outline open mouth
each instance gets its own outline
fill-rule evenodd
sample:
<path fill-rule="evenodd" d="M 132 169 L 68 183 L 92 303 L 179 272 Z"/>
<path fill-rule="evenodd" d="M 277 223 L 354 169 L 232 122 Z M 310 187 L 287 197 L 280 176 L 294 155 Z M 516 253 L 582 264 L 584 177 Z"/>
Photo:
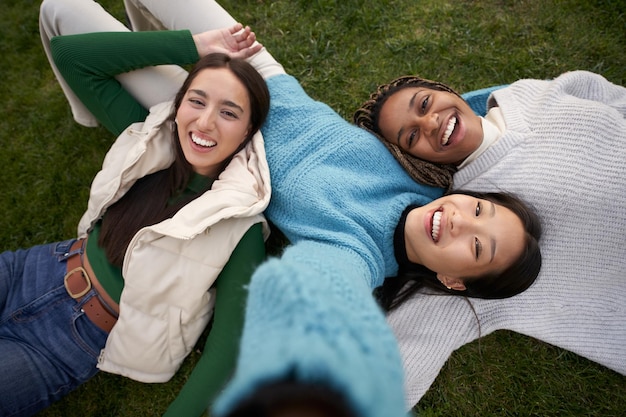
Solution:
<path fill-rule="evenodd" d="M 192 133 L 191 135 L 191 139 L 193 143 L 199 146 L 210 148 L 215 146 L 218 144 L 214 141 L 209 140 L 205 140 L 199 137 Z"/>
<path fill-rule="evenodd" d="M 439 235 L 441 223 L 442 213 L 442 209 L 438 209 L 438 210 L 434 212 L 432 217 L 431 232 L 431 237 L 434 242 L 437 242 L 439 239 Z"/>
<path fill-rule="evenodd" d="M 442 146 L 446 146 L 447 145 L 454 130 L 457 124 L 457 118 L 453 116 L 449 121 L 446 127 L 446 129 L 443 135 L 441 140 L 441 144 Z"/>

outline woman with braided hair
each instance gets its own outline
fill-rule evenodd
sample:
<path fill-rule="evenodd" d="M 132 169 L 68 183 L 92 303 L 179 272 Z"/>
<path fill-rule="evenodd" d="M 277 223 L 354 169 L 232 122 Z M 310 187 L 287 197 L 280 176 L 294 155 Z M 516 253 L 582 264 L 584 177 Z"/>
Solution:
<path fill-rule="evenodd" d="M 509 301 L 472 299 L 473 312 L 461 300 L 416 294 L 387 316 L 398 338 L 404 359 L 410 405 L 416 404 L 428 388 L 451 353 L 459 346 L 499 329 L 513 330 L 577 353 L 626 375 L 626 311 L 623 307 L 626 296 L 626 156 L 626 87 L 611 83 L 600 75 L 584 71 L 570 71 L 550 80 L 526 79 L 461 95 L 446 85 L 416 76 L 404 76 L 379 87 L 354 115 L 354 123 L 377 136 L 416 181 L 449 189 L 466 188 L 484 191 L 510 191 L 530 202 L 540 212 L 544 226 L 542 245 L 543 262 L 541 274 L 531 288 Z M 460 331 L 449 332 L 449 323 L 453 319 Z M 477 315 L 481 326 L 475 325 Z M 427 328 L 428 338 L 422 336 Z"/>
<path fill-rule="evenodd" d="M 469 119 L 475 122 L 478 118 L 472 110 L 452 88 L 442 83 L 414 76 L 405 76 L 396 79 L 389 83 L 379 86 L 376 92 L 372 93 L 369 100 L 364 103 L 355 113 L 353 118 L 356 125 L 365 129 L 377 136 L 411 176 L 418 182 L 448 189 L 451 187 L 453 174 L 456 170 L 456 165 L 449 161 L 456 158 L 439 157 L 417 152 L 408 153 L 393 140 L 386 140 L 379 125 L 380 112 L 387 99 L 395 93 L 407 88 L 421 88 L 438 92 L 448 93 L 449 100 L 457 101 L 457 105 L 467 114 Z M 462 149 L 456 153 L 461 153 L 460 158 L 464 153 Z M 474 144 L 470 143 L 470 147 Z"/>
<path fill-rule="evenodd" d="M 255 271 L 250 284 L 240 354 L 234 378 L 214 407 L 215 415 L 226 415 L 250 397 L 263 401 L 266 392 L 259 388 L 273 382 L 294 385 L 323 385 L 342 396 L 354 416 L 384 417 L 404 414 L 402 369 L 395 340 L 371 291 L 403 267 L 419 265 L 428 269 L 431 282 L 442 292 L 459 295 L 506 298 L 526 289 L 538 273 L 541 258 L 537 241 L 542 227 L 533 212 L 518 200 L 504 194 L 459 193 L 442 197 L 442 189 L 415 183 L 393 159 L 380 142 L 368 132 L 352 125 L 323 103 L 311 99 L 292 76 L 263 49 L 248 61 L 266 78 L 271 97 L 270 110 L 263 132 L 272 182 L 272 196 L 266 215 L 291 243 L 278 258 L 268 260 Z M 81 101 L 73 101 L 74 116 L 83 121 L 97 115 L 119 114 L 138 105 L 137 101 L 118 100 L 99 88 L 94 96 L 91 86 L 118 75 L 109 69 L 113 66 L 122 72 L 142 67 L 141 62 L 186 65 L 198 59 L 202 52 L 188 41 L 194 32 L 201 38 L 204 31 L 234 24 L 234 19 L 213 1 L 197 1 L 193 8 L 181 8 L 171 2 L 126 2 L 133 28 L 142 28 L 142 22 L 167 22 L 170 27 L 136 33 L 105 32 L 112 17 L 95 3 L 75 0 L 45 0 L 42 6 L 41 22 L 44 47 L 51 52 L 53 67 Z M 168 85 L 161 83 L 149 93 L 168 91 Z M 92 11 L 78 13 L 76 2 Z M 284 391 L 280 398 L 288 400 L 292 396 Z"/>
<path fill-rule="evenodd" d="M 523 80 L 489 94 L 463 94 L 466 100 L 481 117 L 484 152 L 479 150 L 461 166 L 459 157 L 448 161 L 455 176 L 435 182 L 415 177 L 419 181 L 444 187 L 467 188 L 496 191 L 510 190 L 524 197 L 538 208 L 544 219 L 543 258 L 542 272 L 535 284 L 518 296 L 505 300 L 472 300 L 473 311 L 461 297 L 439 297 L 418 292 L 388 315 L 403 356 L 408 407 L 414 405 L 428 388 L 451 353 L 462 345 L 499 329 L 510 329 L 570 350 L 619 372 L 626 373 L 626 341 L 624 300 L 626 296 L 626 228 L 623 209 L 626 205 L 626 165 L 622 162 L 626 149 L 625 89 L 594 74 L 577 71 L 551 80 Z M 230 16 L 210 1 L 199 1 L 186 9 L 163 1 L 125 0 L 134 29 L 151 29 L 138 25 L 146 8 L 167 22 L 188 10 L 184 26 L 202 32 L 214 17 L 219 26 L 228 24 Z M 280 358 L 269 355 L 273 348 L 266 345 L 268 336 L 258 331 L 257 344 L 264 352 L 248 350 L 257 317 L 250 311 L 243 355 L 257 372 L 255 358 L 274 357 L 273 365 L 290 362 L 284 354 Z M 293 154 L 278 155 L 301 160 L 300 169 L 289 172 L 277 155 L 271 160 L 272 169 L 297 184 L 298 176 L 308 172 L 311 163 L 327 159 L 335 149 L 323 154 L 321 150 L 305 159 L 295 146 Z M 394 193 L 407 176 L 396 169 L 393 158 L 381 154 L 377 160 L 369 159 L 372 168 L 395 178 L 393 184 L 377 178 L 381 192 Z M 310 266 L 309 285 L 318 282 L 317 267 L 305 255 L 311 244 L 299 243 L 292 246 L 272 268 L 297 264 Z M 371 411 L 385 414 L 390 384 L 379 391 L 367 391 L 368 378 L 357 378 L 353 386 L 365 403 L 372 397 Z M 297 85 L 272 64 L 265 66 L 265 76 L 271 78 L 272 101 L 279 87 Z M 371 369 L 394 369 L 393 353 L 382 356 L 377 353 Z M 343 362 L 326 362 L 325 367 L 346 371 L 358 356 L 351 355 Z M 304 135 L 299 122 L 285 128 L 285 135 Z M 269 214 L 278 216 L 291 207 L 273 202 Z M 370 139 L 350 131 L 358 139 L 364 139 L 364 145 L 379 153 L 379 148 Z M 344 320 L 345 326 L 358 321 L 354 315 L 333 314 Z M 425 110 L 435 97 L 428 96 L 416 102 Z M 303 225 L 296 233 L 314 233 L 315 225 Z M 346 274 L 370 276 L 371 271 L 360 268 Z M 395 374 L 380 372 L 380 380 L 395 381 Z M 459 135 L 461 123 L 453 122 L 451 136 Z M 293 279 L 283 289 L 286 294 L 294 294 Z M 373 327 L 381 323 L 375 314 L 366 321 Z M 251 61 L 261 66 L 265 63 L 260 54 Z M 163 92 L 168 84 L 159 82 L 155 93 Z M 73 103 L 74 116 L 81 114 L 79 103 Z M 391 125 L 392 137 L 398 137 L 399 127 Z M 262 275 L 271 276 L 270 265 L 265 265 Z M 318 184 L 310 184 L 310 190 L 325 189 Z M 352 258 L 353 252 L 348 252 L 340 263 Z M 346 196 L 339 194 L 330 199 L 341 201 Z M 410 99 L 399 106 L 406 112 Z M 407 155 L 398 148 L 397 159 Z M 305 341 L 300 353 L 310 350 Z M 280 100 L 289 100 L 288 94 L 280 94 Z M 280 123 L 273 123 L 268 129 L 280 128 Z M 340 273 L 333 288 L 342 282 Z M 329 286 L 320 286 L 325 295 Z M 337 170 L 344 162 L 337 160 Z M 365 186 L 353 190 L 358 194 Z M 421 169 L 425 176 L 430 169 Z"/>

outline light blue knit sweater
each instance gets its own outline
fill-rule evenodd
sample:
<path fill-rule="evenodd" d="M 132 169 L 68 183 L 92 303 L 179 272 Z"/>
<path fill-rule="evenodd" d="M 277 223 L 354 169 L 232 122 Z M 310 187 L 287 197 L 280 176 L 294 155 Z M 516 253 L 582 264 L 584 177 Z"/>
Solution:
<path fill-rule="evenodd" d="M 273 195 L 266 216 L 293 242 L 280 258 L 268 261 L 257 270 L 252 279 L 238 366 L 234 379 L 216 405 L 214 412 L 220 415 L 250 392 L 258 382 L 280 377 L 292 372 L 303 381 L 325 381 L 343 393 L 363 417 L 389 417 L 405 415 L 402 365 L 395 339 L 371 293 L 372 289 L 382 284 L 384 278 L 398 272 L 393 250 L 393 234 L 403 209 L 411 203 L 424 204 L 440 196 L 442 190 L 415 184 L 376 137 L 349 123 L 327 106 L 308 97 L 295 79 L 287 75 L 278 75 L 267 80 L 271 95 L 271 110 L 263 131 L 272 178 Z"/>

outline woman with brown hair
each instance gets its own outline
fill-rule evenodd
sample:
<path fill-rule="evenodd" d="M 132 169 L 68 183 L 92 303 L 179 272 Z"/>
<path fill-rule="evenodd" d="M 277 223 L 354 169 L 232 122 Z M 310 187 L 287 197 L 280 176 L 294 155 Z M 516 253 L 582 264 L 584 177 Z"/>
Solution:
<path fill-rule="evenodd" d="M 243 317 L 241 305 L 231 303 L 246 297 L 243 289 L 256 265 L 264 258 L 264 238 L 269 230 L 262 214 L 270 199 L 269 171 L 259 130 L 269 110 L 269 94 L 266 84 L 256 70 L 242 58 L 255 51 L 253 33 L 237 25 L 213 32 L 204 37 L 205 56 L 195 64 L 173 101 L 154 106 L 142 122 L 126 126 L 108 152 L 92 184 L 87 209 L 78 226 L 78 238 L 0 254 L 0 413 L 4 416 L 31 416 L 93 377 L 99 368 L 149 382 L 165 381 L 175 373 L 204 330 L 215 305 L 216 319 L 205 350 L 208 357 L 212 344 L 236 339 Z M 233 365 L 225 358 L 213 358 L 215 389 L 216 393 Z M 90 83 L 91 92 L 119 98 L 124 93 L 118 83 Z M 192 36 L 179 42 L 194 43 Z"/>

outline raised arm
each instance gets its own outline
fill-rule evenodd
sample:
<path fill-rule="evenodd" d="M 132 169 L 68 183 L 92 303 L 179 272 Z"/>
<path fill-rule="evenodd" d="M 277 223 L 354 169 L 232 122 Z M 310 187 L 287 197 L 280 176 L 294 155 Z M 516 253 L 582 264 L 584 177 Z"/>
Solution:
<path fill-rule="evenodd" d="M 166 64 L 188 65 L 197 61 L 199 50 L 202 55 L 217 52 L 224 52 L 234 57 L 245 58 L 260 50 L 262 46 L 255 42 L 255 36 L 249 27 L 243 28 L 241 24 L 236 24 L 230 27 L 201 33 L 192 37 L 190 31 L 130 32 L 107 32 L 91 33 L 53 37 L 50 46 L 53 59 L 59 71 L 69 86 L 82 102 L 108 130 L 117 135 L 131 123 L 144 120 L 148 110 L 127 91 L 114 76 L 144 67 Z"/>
<path fill-rule="evenodd" d="M 51 41 L 52 56 L 58 69 L 71 89 L 92 113 L 108 130 L 117 135 L 132 123 L 144 120 L 148 112 L 120 83 L 115 76 L 121 73 L 148 66 L 164 64 L 177 64 L 182 65 L 194 63 L 199 58 L 190 31 L 177 31 L 175 32 L 105 32 L 55 37 Z"/>

